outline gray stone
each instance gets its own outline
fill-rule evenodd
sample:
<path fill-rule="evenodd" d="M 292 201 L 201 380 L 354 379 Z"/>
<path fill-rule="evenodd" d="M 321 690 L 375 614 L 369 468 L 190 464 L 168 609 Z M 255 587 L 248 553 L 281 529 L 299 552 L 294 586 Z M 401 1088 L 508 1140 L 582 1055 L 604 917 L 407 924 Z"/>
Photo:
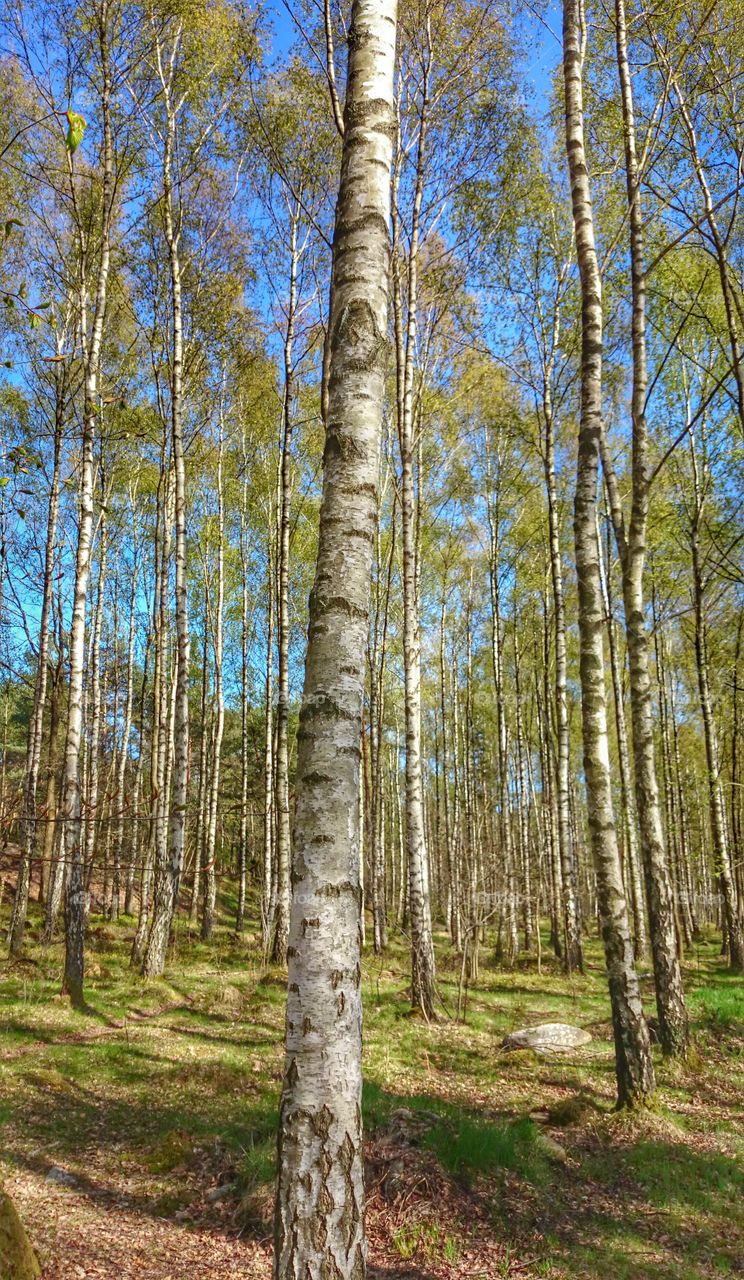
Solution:
<path fill-rule="evenodd" d="M 78 1180 L 73 1174 L 66 1170 L 57 1166 L 53 1166 L 48 1172 L 46 1176 L 47 1181 L 63 1186 L 76 1187 L 78 1184 Z"/>
<path fill-rule="evenodd" d="M 206 1196 L 207 1201 L 212 1202 L 216 1202 L 228 1197 L 235 1191 L 235 1187 L 233 1183 L 229 1183 L 214 1187 L 207 1191 Z"/>
<path fill-rule="evenodd" d="M 540 1052 L 561 1052 L 580 1047 L 591 1042 L 592 1038 L 590 1033 L 578 1027 L 560 1023 L 548 1023 L 516 1031 L 504 1037 L 501 1044 L 502 1049 L 509 1050 L 530 1049 Z"/>
<path fill-rule="evenodd" d="M 537 1149 L 543 1153 L 547 1158 L 557 1163 L 566 1163 L 567 1159 L 567 1153 L 563 1146 L 546 1134 L 540 1133 L 537 1138 L 536 1143 Z"/>

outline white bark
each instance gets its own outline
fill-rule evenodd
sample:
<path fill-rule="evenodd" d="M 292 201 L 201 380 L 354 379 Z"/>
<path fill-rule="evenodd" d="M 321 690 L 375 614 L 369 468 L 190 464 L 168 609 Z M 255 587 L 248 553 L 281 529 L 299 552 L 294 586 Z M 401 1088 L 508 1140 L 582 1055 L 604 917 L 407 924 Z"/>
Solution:
<path fill-rule="evenodd" d="M 75 1004 L 83 1004 L 85 908 L 81 838 L 81 797 L 80 772 L 83 719 L 83 685 L 86 609 L 90 568 L 93 519 L 94 467 L 93 457 L 99 401 L 99 372 L 110 263 L 110 239 L 115 188 L 114 179 L 114 152 L 111 122 L 111 76 L 109 46 L 109 0 L 102 0 L 95 17 L 102 72 L 101 105 L 103 125 L 102 188 L 100 247 L 92 325 L 87 334 L 85 295 L 87 282 L 81 279 L 81 326 L 84 350 L 84 403 L 78 534 L 69 657 L 68 719 L 65 752 L 63 795 L 64 856 L 68 872 L 65 898 L 66 946 L 63 987 Z"/>
<path fill-rule="evenodd" d="M 566 118 L 566 142 L 582 299 L 581 397 L 574 527 L 579 599 L 580 665 L 585 772 L 589 821 L 597 876 L 599 907 L 609 982 L 615 1040 L 618 1105 L 631 1106 L 645 1103 L 655 1089 L 649 1039 L 635 967 L 614 820 L 608 744 L 604 658 L 604 612 L 599 571 L 599 552 L 596 522 L 598 476 L 602 427 L 602 352 L 603 330 L 602 288 L 595 242 L 591 191 L 584 138 L 583 89 L 583 45 L 586 24 L 580 0 L 563 0 L 563 63 Z"/>
<path fill-rule="evenodd" d="M 286 1061 L 281 1109 L 274 1271 L 275 1280 L 363 1280 L 366 1264 L 361 1119 L 361 975 L 360 971 L 359 790 L 363 698 L 371 571 L 376 529 L 380 437 L 386 361 L 391 151 L 396 22 L 395 0 L 355 0 L 352 10 L 342 166 L 334 242 L 328 417 L 317 568 L 311 597 L 305 682 L 299 731 L 290 934 Z"/>

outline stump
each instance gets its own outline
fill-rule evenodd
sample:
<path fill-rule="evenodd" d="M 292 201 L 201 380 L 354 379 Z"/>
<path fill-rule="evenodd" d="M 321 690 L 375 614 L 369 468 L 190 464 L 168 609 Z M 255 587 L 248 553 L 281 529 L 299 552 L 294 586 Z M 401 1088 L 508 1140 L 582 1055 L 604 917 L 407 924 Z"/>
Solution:
<path fill-rule="evenodd" d="M 40 1267 L 21 1221 L 11 1199 L 4 1191 L 0 1191 L 0 1280 L 34 1280 L 41 1275 Z"/>

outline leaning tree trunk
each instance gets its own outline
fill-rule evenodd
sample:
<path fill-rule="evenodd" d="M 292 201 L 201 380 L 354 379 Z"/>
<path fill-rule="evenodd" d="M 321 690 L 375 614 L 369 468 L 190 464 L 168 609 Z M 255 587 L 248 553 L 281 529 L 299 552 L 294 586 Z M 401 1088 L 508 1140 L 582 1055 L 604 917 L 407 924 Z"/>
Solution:
<path fill-rule="evenodd" d="M 663 45 L 655 36 L 653 26 L 648 24 L 655 51 L 665 75 L 667 92 L 674 91 L 689 149 L 691 164 L 700 190 L 708 233 L 707 238 L 716 261 L 731 355 L 731 367 L 736 387 L 736 406 L 740 427 L 744 432 L 744 361 L 738 322 L 742 317 L 741 304 L 737 296 L 736 273 L 729 261 L 730 230 L 722 230 L 716 216 L 720 206 L 714 200 L 707 174 L 705 154 L 702 154 L 688 100 L 682 88 L 679 77 L 668 57 Z"/>
<path fill-rule="evenodd" d="M 648 1030 L 642 1007 L 634 959 L 615 828 L 609 760 L 604 663 L 604 613 L 599 570 L 599 551 L 596 522 L 598 478 L 602 424 L 602 288 L 595 242 L 592 204 L 584 138 L 583 87 L 583 46 L 584 16 L 580 0 L 563 0 L 563 66 L 566 116 L 566 143 L 582 302 L 581 354 L 581 392 L 574 530 L 579 599 L 580 666 L 585 773 L 589 822 L 597 876 L 598 902 L 609 982 L 615 1043 L 618 1107 L 644 1104 L 652 1095 L 655 1083 Z"/>
<path fill-rule="evenodd" d="M 305 680 L 299 731 L 290 931 L 286 1060 L 280 1118 L 279 1177 L 276 1203 L 274 1280 L 363 1280 L 366 1268 L 361 1110 L 361 976 L 360 972 L 359 795 L 362 718 L 371 572 L 376 527 L 380 437 L 386 361 L 391 151 L 396 18 L 394 0 L 353 0 L 342 167 L 334 236 L 329 399 L 317 567 L 311 598 Z"/>

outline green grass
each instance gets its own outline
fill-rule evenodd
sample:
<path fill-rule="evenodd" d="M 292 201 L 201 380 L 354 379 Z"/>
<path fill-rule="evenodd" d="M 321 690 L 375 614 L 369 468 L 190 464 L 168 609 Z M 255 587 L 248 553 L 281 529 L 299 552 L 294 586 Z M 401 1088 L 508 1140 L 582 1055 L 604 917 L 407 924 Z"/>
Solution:
<path fill-rule="evenodd" d="M 744 1250 L 743 1203 L 744 983 L 727 975 L 714 938 L 697 946 L 685 974 L 696 1049 L 687 1063 L 664 1063 L 657 1054 L 658 1108 L 651 1118 L 613 1116 L 614 1065 L 605 974 L 597 939 L 587 941 L 587 974 L 567 979 L 544 946 L 542 973 L 528 961 L 508 972 L 498 969 L 488 946 L 482 950 L 480 981 L 469 992 L 464 1024 L 447 1015 L 456 1008 L 459 969 L 442 935 L 437 938 L 441 1018 L 429 1025 L 409 1015 L 407 943 L 398 937 L 381 960 L 366 952 L 363 969 L 365 1025 L 363 1118 L 370 1150 L 383 1162 L 401 1111 L 414 1116 L 411 1150 L 423 1169 L 436 1168 L 450 1190 L 435 1212 L 412 1174 L 397 1200 L 378 1191 L 371 1200 L 376 1239 L 387 1240 L 387 1267 L 460 1266 L 465 1249 L 474 1258 L 472 1274 L 667 1280 L 707 1280 L 732 1274 Z M 263 967 L 255 940 L 239 941 L 225 926 L 205 945 L 181 923 L 164 978 L 146 984 L 128 965 L 134 922 L 90 921 L 86 1012 L 73 1011 L 60 996 L 62 945 L 43 950 L 32 940 L 39 923 L 32 904 L 31 944 L 23 964 L 6 966 L 0 984 L 0 1123 L 4 1140 L 0 1174 L 58 1164 L 77 1172 L 94 1195 L 126 1183 L 145 1215 L 205 1214 L 217 1231 L 224 1220 L 204 1200 L 208 1187 L 230 1182 L 242 1233 L 262 1243 L 270 1233 L 278 1106 L 283 1060 L 284 974 Z M 577 1053 L 553 1058 L 500 1052 L 503 1036 L 523 1024 L 551 1020 L 571 1021 L 592 1031 L 593 1042 Z M 565 1165 L 549 1157 L 541 1139 L 546 1132 L 566 1148 Z M 645 979 L 644 1002 L 652 1010 L 651 984 Z M 482 1265 L 478 1260 L 486 1240 L 491 1251 Z"/>
<path fill-rule="evenodd" d="M 730 985 L 705 986 L 698 988 L 693 994 L 691 1002 L 694 1011 L 700 1020 L 715 1029 L 738 1030 L 740 1034 L 744 1034 L 744 981 L 740 980 Z"/>
<path fill-rule="evenodd" d="M 629 1154 L 626 1165 L 644 1189 L 651 1204 L 692 1210 L 724 1212 L 727 1205 L 734 1211 L 741 1211 L 744 1204 L 744 1168 L 740 1162 L 720 1153 L 707 1151 L 702 1155 L 692 1152 L 683 1143 L 667 1143 L 646 1140 L 637 1142 Z"/>
<path fill-rule="evenodd" d="M 464 1119 L 453 1125 L 444 1122 L 433 1127 L 426 1136 L 425 1142 L 436 1154 L 442 1166 L 455 1176 L 492 1173 L 499 1169 L 517 1171 L 529 1180 L 539 1180 L 545 1176 L 547 1163 L 539 1148 L 537 1127 L 528 1117 L 508 1123 L 493 1123 Z"/>

